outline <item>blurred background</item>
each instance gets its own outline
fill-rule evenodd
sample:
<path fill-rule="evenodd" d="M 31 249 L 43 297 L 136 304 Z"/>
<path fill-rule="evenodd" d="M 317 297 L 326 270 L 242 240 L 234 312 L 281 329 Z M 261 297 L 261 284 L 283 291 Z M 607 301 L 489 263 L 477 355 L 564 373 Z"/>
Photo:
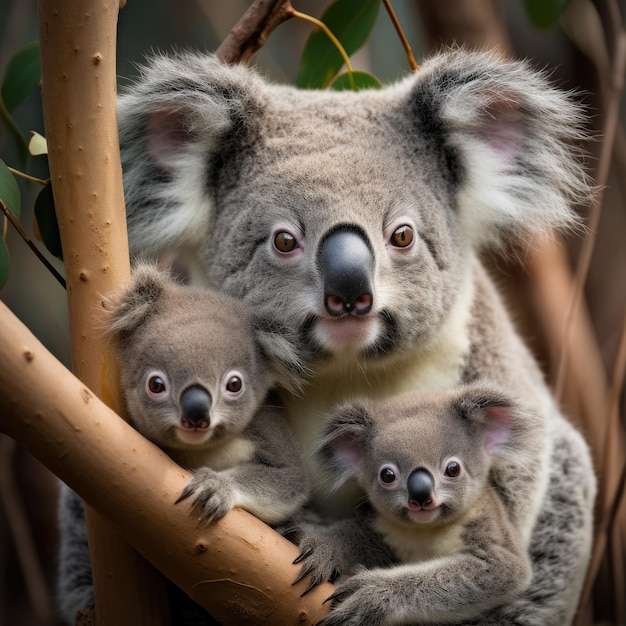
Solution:
<path fill-rule="evenodd" d="M 568 345 L 572 349 L 562 384 L 557 381 L 563 346 L 563 330 L 571 295 L 572 282 L 585 240 L 584 233 L 570 235 L 556 249 L 540 244 L 522 253 L 522 263 L 500 257 L 488 259 L 508 297 L 515 317 L 569 414 L 595 447 L 596 459 L 600 459 L 611 397 L 622 397 L 619 348 L 626 308 L 626 209 L 626 143 L 623 130 L 624 104 L 622 97 L 620 121 L 613 130 L 615 143 L 598 226 L 594 231 L 597 239 L 585 285 L 585 304 L 573 323 Z M 611 65 L 617 49 L 625 9 L 624 2 L 581 0 L 562 1 L 565 12 L 555 24 L 541 28 L 530 21 L 525 0 L 396 0 L 392 3 L 417 59 L 453 41 L 473 47 L 497 47 L 506 54 L 528 58 L 537 68 L 546 68 L 560 87 L 577 90 L 589 113 L 589 128 L 596 139 L 588 144 L 590 175 L 597 175 L 606 112 L 612 97 Z M 0 434 L 0 626 L 55 625 L 50 608 L 55 568 L 56 532 L 56 478 L 10 440 Z M 250 4 L 244 0 L 182 0 L 130 0 L 120 14 L 118 36 L 118 69 L 120 89 L 126 85 L 147 53 L 182 48 L 214 51 Z M 0 297 L 60 360 L 71 366 L 65 292 L 10 227 L 6 236 L 11 256 L 11 271 Z M 373 73 L 385 84 L 412 71 L 387 13 L 381 8 L 369 43 L 353 57 L 353 67 Z M 292 84 L 297 73 L 301 51 L 313 26 L 294 18 L 279 26 L 253 61 L 273 81 Z M 617 531 L 607 550 L 593 604 L 582 623 L 624 624 L 624 541 Z M 0 77 L 16 51 L 38 38 L 36 2 L 29 0 L 4 0 L 0 6 Z M 44 132 L 39 94 L 35 92 L 15 110 L 14 117 L 22 132 Z M 20 180 L 23 226 L 43 251 L 33 229 L 33 205 L 40 186 Z M 19 156 L 13 137 L 0 126 L 0 157 L 7 165 L 19 167 Z M 294 8 L 319 18 L 329 0 L 293 0 Z M 48 178 L 45 157 L 32 157 L 27 172 L 43 179 Z M 613 473 L 619 478 L 625 460 L 621 453 Z M 18 559 L 18 543 L 31 556 Z M 589 219 L 590 207 L 578 207 L 583 217 Z M 50 257 L 52 263 L 62 272 L 62 262 Z M 623 503 L 617 516 L 624 521 Z"/>

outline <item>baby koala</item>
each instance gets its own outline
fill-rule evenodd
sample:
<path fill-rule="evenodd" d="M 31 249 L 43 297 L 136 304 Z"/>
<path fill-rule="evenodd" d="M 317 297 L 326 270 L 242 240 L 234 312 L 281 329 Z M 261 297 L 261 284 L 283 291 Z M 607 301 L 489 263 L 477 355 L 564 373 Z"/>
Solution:
<path fill-rule="evenodd" d="M 194 505 L 203 519 L 212 520 L 222 518 L 232 507 L 240 507 L 273 525 L 289 518 L 309 496 L 299 446 L 282 409 L 266 404 L 271 387 L 285 377 L 270 368 L 269 353 L 277 350 L 287 368 L 282 338 L 265 330 L 244 305 L 235 299 L 206 289 L 195 289 L 175 283 L 167 274 L 149 265 L 140 265 L 134 271 L 131 285 L 113 304 L 110 329 L 118 358 L 121 384 L 131 424 L 181 465 L 192 470 L 194 477 L 177 501 L 194 496 Z"/>
<path fill-rule="evenodd" d="M 525 543 L 530 533 L 515 527 L 491 482 L 500 468 L 515 460 L 518 464 L 542 434 L 541 421 L 499 392 L 487 386 L 467 386 L 446 391 L 413 392 L 384 400 L 360 400 L 339 406 L 327 423 L 317 449 L 318 460 L 328 470 L 333 489 L 353 476 L 368 498 L 352 517 L 326 526 L 308 523 L 302 524 L 301 554 L 296 561 L 303 563 L 299 579 L 310 575 L 310 587 L 348 573 L 330 598 L 333 608 L 323 626 L 395 623 L 458 623 L 504 603 L 527 588 L 531 579 L 531 566 Z"/>

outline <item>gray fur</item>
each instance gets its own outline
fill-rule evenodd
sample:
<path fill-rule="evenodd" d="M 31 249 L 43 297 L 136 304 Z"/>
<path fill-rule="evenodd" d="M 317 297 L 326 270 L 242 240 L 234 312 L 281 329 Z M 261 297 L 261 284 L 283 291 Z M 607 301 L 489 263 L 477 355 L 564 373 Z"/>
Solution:
<path fill-rule="evenodd" d="M 268 394 L 279 378 L 267 359 L 267 352 L 272 352 L 271 333 L 266 329 L 256 332 L 257 322 L 243 303 L 222 294 L 178 285 L 164 273 L 149 265 L 135 267 L 131 284 L 119 295 L 109 300 L 109 329 L 119 364 L 120 380 L 130 423 L 181 465 L 191 470 L 194 476 L 177 501 L 193 497 L 193 507 L 202 521 L 221 519 L 233 507 L 244 508 L 269 524 L 284 522 L 298 510 L 309 496 L 299 445 L 281 408 L 271 404 Z M 78 608 L 94 604 L 82 503 L 76 494 L 65 488 L 60 499 L 59 524 L 62 533 L 59 572 L 58 594 L 62 617 L 71 624 Z M 189 423 L 182 401 L 184 392 L 193 386 L 209 392 L 213 402 L 204 420 Z M 157 397 L 151 397 L 147 382 L 156 374 L 165 384 L 165 391 Z M 241 390 L 233 394 L 226 386 L 234 375 L 244 382 Z M 282 372 L 282 366 L 276 357 L 273 361 Z"/>
<path fill-rule="evenodd" d="M 135 85 L 120 99 L 119 112 L 130 240 L 133 254 L 156 256 L 171 248 L 192 258 L 195 276 L 253 307 L 302 360 L 303 393 L 282 392 L 289 417 L 305 449 L 306 460 L 329 407 L 355 394 L 381 398 L 408 391 L 452 388 L 469 382 L 496 385 L 520 400 L 528 414 L 540 415 L 546 435 L 531 452 L 533 463 L 514 463 L 493 469 L 490 477 L 515 527 L 522 529 L 533 560 L 533 581 L 529 590 L 504 610 L 490 612 L 489 623 L 564 625 L 571 621 L 589 557 L 595 478 L 586 444 L 558 409 L 534 360 L 518 336 L 477 254 L 482 245 L 502 245 L 511 234 L 526 239 L 553 228 L 577 224 L 570 203 L 586 199 L 590 192 L 575 144 L 581 137 L 582 114 L 571 97 L 553 88 L 546 79 L 523 62 L 504 60 L 490 54 L 454 50 L 426 60 L 416 74 L 381 90 L 355 93 L 309 92 L 269 84 L 251 69 L 223 66 L 211 57 L 190 54 L 152 59 Z M 324 306 L 328 281 L 318 261 L 322 245 L 336 228 L 359 234 L 370 256 L 362 272 L 372 310 L 365 315 L 330 316 Z M 317 496 L 317 509 L 337 515 L 349 513 L 350 498 L 343 492 L 331 503 Z M 273 241 L 283 231 L 298 244 L 288 253 L 278 252 Z M 394 231 L 406 225 L 414 238 L 406 248 L 394 244 Z M 306 469 L 319 489 L 319 470 L 311 460 Z M 572 523 L 551 525 L 564 515 Z M 374 603 L 379 594 L 372 592 L 364 601 Z"/>
<path fill-rule="evenodd" d="M 545 435 L 541 421 L 496 390 L 467 385 L 452 391 L 405 393 L 388 400 L 355 402 L 337 408 L 326 425 L 318 451 L 335 487 L 354 475 L 374 512 L 363 506 L 358 516 L 323 527 L 302 525 L 308 532 L 300 542 L 302 571 L 316 583 L 339 574 L 354 574 L 340 584 L 333 596 L 333 609 L 324 626 L 396 623 L 455 623 L 476 617 L 519 596 L 531 583 L 531 563 L 523 541 L 524 530 L 516 528 L 489 479 L 490 471 L 499 465 L 534 463 L 529 453 Z M 408 485 L 413 472 L 428 472 L 434 478 L 428 501 L 417 504 Z M 461 468 L 457 476 L 445 475 L 450 462 Z M 392 472 L 393 481 L 387 485 L 379 478 L 382 471 Z M 380 563 L 371 562 L 375 553 L 383 557 Z M 372 594 L 377 596 L 375 606 L 368 599 Z M 382 542 L 394 558 L 389 559 Z"/>

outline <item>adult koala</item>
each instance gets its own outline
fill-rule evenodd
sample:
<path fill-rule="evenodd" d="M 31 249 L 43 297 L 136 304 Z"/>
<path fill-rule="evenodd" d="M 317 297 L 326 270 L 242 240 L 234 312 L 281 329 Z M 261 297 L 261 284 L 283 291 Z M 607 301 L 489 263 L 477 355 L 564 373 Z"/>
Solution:
<path fill-rule="evenodd" d="M 539 447 L 528 451 L 523 463 L 501 464 L 492 471 L 492 481 L 528 546 L 533 564 L 533 585 L 520 599 L 483 617 L 477 624 L 563 625 L 572 621 L 590 550 L 595 479 L 589 453 L 581 436 L 562 416 L 536 364 L 512 326 L 499 297 L 477 256 L 482 245 L 497 245 L 509 234 L 525 237 L 576 222 L 568 204 L 586 197 L 590 190 L 572 144 L 581 139 L 579 108 L 524 63 L 505 61 L 489 54 L 453 50 L 427 60 L 415 75 L 379 91 L 341 92 L 304 91 L 268 84 L 249 68 L 224 66 L 208 55 L 155 56 L 134 86 L 120 99 L 119 112 L 131 252 L 145 258 L 172 248 L 194 259 L 195 271 L 212 286 L 246 301 L 301 354 L 306 381 L 303 395 L 282 394 L 291 420 L 307 449 L 321 428 L 322 414 L 332 403 L 357 394 L 379 397 L 411 390 L 445 388 L 482 380 L 508 390 L 544 419 L 546 435 Z M 364 615 L 374 616 L 385 602 L 386 582 L 381 569 L 363 573 L 356 599 Z M 311 479 L 320 486 L 324 477 L 310 464 Z M 333 508 L 319 497 L 319 508 Z"/>

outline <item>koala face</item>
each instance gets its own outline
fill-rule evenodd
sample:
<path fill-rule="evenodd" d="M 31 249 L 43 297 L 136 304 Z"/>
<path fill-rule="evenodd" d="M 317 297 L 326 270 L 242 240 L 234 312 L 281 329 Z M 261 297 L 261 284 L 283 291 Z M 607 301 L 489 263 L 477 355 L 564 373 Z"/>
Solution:
<path fill-rule="evenodd" d="M 112 331 L 119 357 L 121 382 L 131 423 L 156 444 L 166 449 L 207 448 L 243 431 L 268 392 L 271 380 L 253 333 L 251 318 L 241 303 L 222 295 L 176 285 L 160 272 L 149 267 L 137 268 L 130 287 L 115 304 L 112 311 Z"/>
<path fill-rule="evenodd" d="M 318 452 L 323 466 L 327 468 L 336 488 L 349 477 L 354 476 L 371 504 L 381 517 L 405 524 L 444 524 L 456 519 L 471 508 L 479 506 L 487 488 L 489 473 L 494 464 L 520 446 L 521 431 L 528 429 L 520 418 L 515 403 L 493 389 L 477 387 L 464 387 L 451 391 L 410 393 L 383 400 L 360 400 L 341 406 L 332 415 L 318 446 Z"/>
<path fill-rule="evenodd" d="M 569 202 L 587 193 L 586 179 L 569 146 L 579 137 L 580 117 L 576 106 L 523 63 L 505 61 L 489 55 L 456 50 L 427 61 L 415 75 L 379 91 L 347 92 L 309 92 L 269 84 L 247 68 L 224 66 L 211 57 L 190 54 L 153 58 L 136 84 L 120 99 L 119 115 L 131 251 L 150 256 L 170 248 L 191 253 L 202 260 L 201 273 L 213 287 L 245 301 L 276 327 L 308 366 L 337 372 L 343 366 L 369 368 L 423 347 L 440 330 L 463 295 L 473 251 L 484 243 L 497 242 L 504 232 L 526 233 L 573 222 Z"/>

